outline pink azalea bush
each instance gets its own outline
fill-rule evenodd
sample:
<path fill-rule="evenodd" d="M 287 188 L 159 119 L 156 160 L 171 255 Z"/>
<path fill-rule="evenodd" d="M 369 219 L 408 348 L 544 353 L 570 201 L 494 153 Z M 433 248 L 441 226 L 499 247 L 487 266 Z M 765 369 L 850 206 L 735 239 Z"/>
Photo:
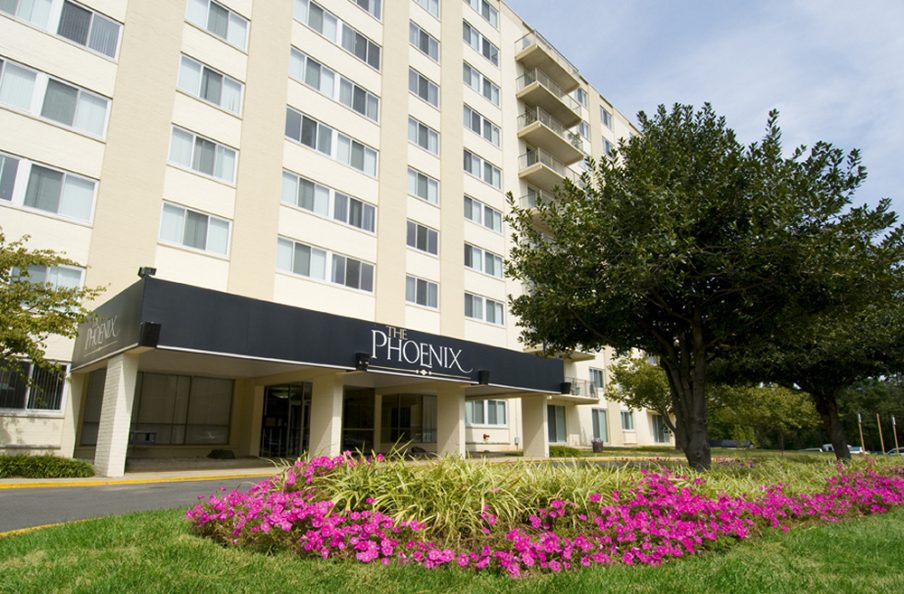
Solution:
<path fill-rule="evenodd" d="M 557 572 L 596 565 L 627 564 L 658 565 L 667 560 L 702 553 L 719 542 L 743 539 L 768 528 L 786 531 L 793 525 L 808 521 L 832 522 L 860 514 L 877 514 L 904 503 L 904 468 L 851 470 L 839 469 L 821 492 L 792 494 L 781 484 L 764 486 L 755 496 L 703 495 L 704 479 L 692 479 L 664 470 L 655 472 L 643 471 L 636 485 L 624 492 L 593 493 L 580 502 L 556 498 L 524 519 L 520 527 L 502 527 L 489 505 L 480 510 L 481 531 L 457 547 L 436 544 L 422 521 L 397 519 L 376 509 L 372 498 L 364 498 L 364 509 L 342 510 L 319 493 L 318 478 L 340 469 L 363 464 L 383 464 L 382 458 L 362 459 L 347 455 L 300 460 L 281 475 L 257 483 L 247 491 L 222 492 L 202 499 L 185 514 L 196 532 L 227 544 L 286 547 L 303 556 L 351 560 L 366 563 L 414 563 L 427 568 L 451 567 L 501 571 L 513 576 L 534 572 Z"/>

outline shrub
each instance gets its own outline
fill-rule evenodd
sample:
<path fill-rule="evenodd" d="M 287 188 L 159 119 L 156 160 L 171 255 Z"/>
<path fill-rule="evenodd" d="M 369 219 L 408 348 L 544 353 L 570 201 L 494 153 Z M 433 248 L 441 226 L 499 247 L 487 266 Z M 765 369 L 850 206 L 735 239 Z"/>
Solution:
<path fill-rule="evenodd" d="M 549 457 L 577 457 L 581 455 L 581 450 L 573 447 L 556 445 L 551 445 L 549 448 Z"/>
<path fill-rule="evenodd" d="M 0 455 L 0 478 L 18 477 L 29 478 L 66 478 L 89 477 L 94 476 L 94 470 L 92 465 L 82 460 L 63 458 L 50 455 L 29 455 L 24 454 L 9 456 Z"/>

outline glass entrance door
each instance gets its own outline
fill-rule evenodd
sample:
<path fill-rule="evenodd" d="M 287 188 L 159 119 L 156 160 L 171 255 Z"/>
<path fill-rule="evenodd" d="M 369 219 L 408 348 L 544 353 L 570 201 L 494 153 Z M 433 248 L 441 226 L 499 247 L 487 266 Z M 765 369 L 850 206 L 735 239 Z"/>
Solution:
<path fill-rule="evenodd" d="M 267 386 L 265 391 L 261 433 L 260 456 L 271 458 L 297 458 L 308 446 L 310 420 L 309 416 L 311 397 L 311 384 L 307 383 Z"/>

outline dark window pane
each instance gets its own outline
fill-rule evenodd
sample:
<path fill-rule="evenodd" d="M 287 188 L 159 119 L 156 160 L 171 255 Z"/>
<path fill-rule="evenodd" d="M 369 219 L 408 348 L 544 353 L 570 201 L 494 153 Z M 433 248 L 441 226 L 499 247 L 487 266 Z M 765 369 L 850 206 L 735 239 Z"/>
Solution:
<path fill-rule="evenodd" d="M 354 110 L 360 113 L 364 114 L 366 109 L 366 92 L 362 88 L 355 86 L 353 92 L 353 101 L 352 106 Z"/>
<path fill-rule="evenodd" d="M 48 410 L 59 410 L 61 405 L 63 385 L 63 374 L 45 370 L 36 367 L 34 371 L 33 382 L 29 394 L 27 408 L 31 409 Z"/>
<path fill-rule="evenodd" d="M 354 42 L 355 40 L 354 51 L 355 55 L 362 60 L 366 61 L 367 57 L 368 42 L 366 38 L 361 34 L 355 33 Z"/>
<path fill-rule="evenodd" d="M 227 35 L 228 21 L 228 11 L 224 8 L 214 3 L 210 3 L 210 8 L 207 29 L 211 32 L 219 36 L 225 38 Z"/>
<path fill-rule="evenodd" d="M 77 89 L 54 80 L 50 80 L 48 83 L 43 105 L 42 110 L 42 116 L 67 125 L 72 125 L 74 121 L 78 93 Z"/>
<path fill-rule="evenodd" d="M 369 231 L 375 231 L 375 210 L 372 206 L 368 205 L 364 205 L 363 223 L 362 228 Z"/>
<path fill-rule="evenodd" d="M 364 146 L 359 143 L 352 141 L 351 162 L 351 166 L 357 169 L 362 170 L 364 169 Z"/>
<path fill-rule="evenodd" d="M 361 228 L 362 224 L 362 205 L 360 201 L 354 200 L 350 200 L 348 216 L 348 224 Z"/>
<path fill-rule="evenodd" d="M 336 192 L 334 202 L 334 219 L 344 222 L 348 222 L 348 197 Z"/>
<path fill-rule="evenodd" d="M 373 44 L 369 44 L 369 48 L 367 60 L 368 64 L 374 68 L 379 70 L 380 64 L 380 48 Z"/>
<path fill-rule="evenodd" d="M 332 281 L 339 284 L 345 284 L 345 273 L 346 257 L 335 255 L 332 258 Z"/>
<path fill-rule="evenodd" d="M 92 13 L 67 1 L 64 3 L 59 25 L 58 30 L 59 35 L 82 45 L 86 45 L 89 31 Z"/>
<path fill-rule="evenodd" d="M 316 148 L 317 122 L 306 117 L 302 117 L 301 136 L 300 138 L 302 143 L 312 148 Z"/>
<path fill-rule="evenodd" d="M 20 362 L 0 362 L 0 408 L 7 408 L 22 409 L 25 405 L 25 396 L 27 388 L 28 365 Z"/>
<path fill-rule="evenodd" d="M 406 241 L 407 245 L 412 247 L 416 247 L 417 225 L 408 220 L 407 225 L 407 234 Z"/>
<path fill-rule="evenodd" d="M 287 108 L 286 115 L 286 121 L 285 132 L 286 136 L 295 140 L 300 140 L 301 134 L 301 115 L 297 112 Z"/>
<path fill-rule="evenodd" d="M 17 172 L 18 160 L 8 156 L 0 155 L 0 199 L 11 200 L 16 176 Z"/>
<path fill-rule="evenodd" d="M 361 262 L 357 260 L 349 258 L 347 261 L 346 278 L 345 282 L 346 286 L 354 288 L 360 288 L 360 274 Z"/>
<path fill-rule="evenodd" d="M 221 101 L 223 78 L 220 74 L 204 68 L 201 85 L 201 94 L 202 98 L 219 105 Z"/>
<path fill-rule="evenodd" d="M 30 178 L 26 191 L 24 205 L 52 212 L 57 212 L 59 208 L 59 202 L 62 186 L 63 174 L 37 165 L 32 165 Z"/>
<path fill-rule="evenodd" d="M 207 224 L 209 218 L 205 215 L 191 211 L 186 211 L 186 215 L 183 242 L 184 245 L 202 250 L 206 248 Z"/>
<path fill-rule="evenodd" d="M 196 138 L 192 169 L 209 175 L 213 175 L 214 169 L 216 146 L 213 142 L 200 138 Z"/>

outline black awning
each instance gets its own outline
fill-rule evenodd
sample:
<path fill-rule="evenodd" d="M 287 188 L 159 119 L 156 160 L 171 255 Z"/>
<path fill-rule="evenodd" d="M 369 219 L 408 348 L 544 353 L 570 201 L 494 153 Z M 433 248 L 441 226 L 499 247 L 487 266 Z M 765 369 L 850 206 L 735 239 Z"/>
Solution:
<path fill-rule="evenodd" d="M 80 326 L 73 356 L 73 368 L 77 369 L 138 346 L 144 346 L 352 370 L 366 367 L 370 373 L 392 373 L 471 383 L 482 383 L 522 390 L 558 393 L 563 379 L 563 366 L 560 360 L 453 338 L 275 303 L 158 279 L 146 276 L 96 309 L 96 319 Z"/>

